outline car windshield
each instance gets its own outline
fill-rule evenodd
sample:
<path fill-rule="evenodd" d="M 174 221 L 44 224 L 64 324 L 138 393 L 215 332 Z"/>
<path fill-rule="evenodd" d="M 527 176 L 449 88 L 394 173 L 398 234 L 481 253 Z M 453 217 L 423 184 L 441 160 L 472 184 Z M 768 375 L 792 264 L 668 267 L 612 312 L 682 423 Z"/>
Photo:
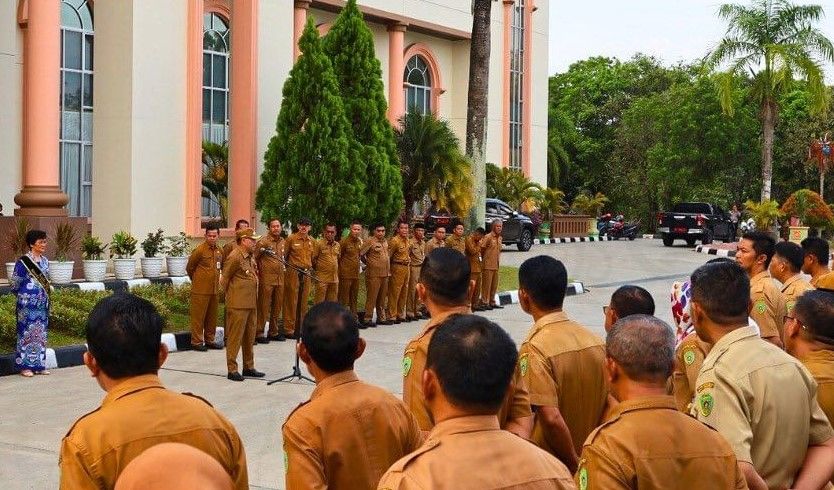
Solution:
<path fill-rule="evenodd" d="M 672 211 L 673 213 L 690 214 L 711 214 L 712 210 L 711 211 L 710 205 L 703 203 L 682 203 L 675 205 Z"/>

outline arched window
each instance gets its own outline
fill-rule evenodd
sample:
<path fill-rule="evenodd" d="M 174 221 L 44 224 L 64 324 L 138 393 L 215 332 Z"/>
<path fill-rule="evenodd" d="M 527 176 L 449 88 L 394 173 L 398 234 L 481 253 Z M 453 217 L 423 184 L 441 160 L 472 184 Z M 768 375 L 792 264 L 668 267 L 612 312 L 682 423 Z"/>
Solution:
<path fill-rule="evenodd" d="M 407 62 L 404 74 L 405 86 L 405 107 L 407 113 L 415 111 L 421 114 L 427 114 L 432 112 L 432 77 L 428 64 L 424 58 L 418 54 L 410 58 Z"/>
<path fill-rule="evenodd" d="M 59 139 L 60 180 L 62 189 L 69 197 L 68 212 L 70 216 L 91 216 L 93 93 L 93 23 L 91 8 L 87 0 L 61 0 L 61 74 L 60 99 L 61 125 Z"/>
<path fill-rule="evenodd" d="M 216 13 L 205 13 L 204 18 L 203 57 L 202 126 L 202 140 L 222 144 L 229 140 L 229 77 L 230 47 L 231 35 L 228 21 Z M 216 198 L 203 197 L 202 204 L 202 216 L 220 216 L 220 204 Z"/>

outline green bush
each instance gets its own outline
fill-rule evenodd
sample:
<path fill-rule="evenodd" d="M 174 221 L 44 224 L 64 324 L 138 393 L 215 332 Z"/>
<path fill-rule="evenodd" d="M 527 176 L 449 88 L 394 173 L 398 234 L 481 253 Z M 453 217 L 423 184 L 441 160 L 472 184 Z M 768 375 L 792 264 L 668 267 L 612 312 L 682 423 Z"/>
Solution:
<path fill-rule="evenodd" d="M 14 345 L 16 341 L 16 327 L 15 304 L 15 297 L 12 295 L 0 295 L 0 345 Z"/>

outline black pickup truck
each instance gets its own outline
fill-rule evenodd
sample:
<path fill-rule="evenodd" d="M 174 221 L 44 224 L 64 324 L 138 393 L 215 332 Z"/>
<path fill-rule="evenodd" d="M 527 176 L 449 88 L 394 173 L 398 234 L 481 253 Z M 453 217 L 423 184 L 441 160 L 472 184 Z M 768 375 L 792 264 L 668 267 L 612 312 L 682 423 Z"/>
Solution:
<path fill-rule="evenodd" d="M 674 206 L 671 212 L 658 213 L 658 232 L 662 237 L 664 246 L 672 246 L 675 239 L 684 239 L 689 246 L 694 246 L 696 240 L 701 240 L 704 245 L 711 243 L 713 240 L 720 239 L 726 242 L 734 241 L 736 236 L 736 226 L 730 219 L 729 214 L 719 207 L 711 204 L 690 202 L 691 203 L 680 203 Z"/>

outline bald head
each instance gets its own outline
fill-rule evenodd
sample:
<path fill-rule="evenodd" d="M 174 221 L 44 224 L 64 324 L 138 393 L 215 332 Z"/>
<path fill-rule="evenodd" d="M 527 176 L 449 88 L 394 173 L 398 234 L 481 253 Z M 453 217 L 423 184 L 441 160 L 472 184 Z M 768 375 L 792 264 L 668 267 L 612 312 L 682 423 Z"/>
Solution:
<path fill-rule="evenodd" d="M 124 468 L 115 485 L 115 490 L 168 490 L 191 489 L 216 490 L 233 490 L 233 483 L 231 478 L 218 461 L 206 453 L 186 444 L 176 443 L 162 443 L 148 449 L 135 458 Z"/>
<path fill-rule="evenodd" d="M 607 356 L 612 359 L 631 380 L 639 382 L 665 384 L 668 377 L 672 375 L 674 366 L 675 338 L 672 328 L 660 319 L 652 316 L 639 314 L 626 317 L 616 322 L 608 333 L 606 341 Z"/>

